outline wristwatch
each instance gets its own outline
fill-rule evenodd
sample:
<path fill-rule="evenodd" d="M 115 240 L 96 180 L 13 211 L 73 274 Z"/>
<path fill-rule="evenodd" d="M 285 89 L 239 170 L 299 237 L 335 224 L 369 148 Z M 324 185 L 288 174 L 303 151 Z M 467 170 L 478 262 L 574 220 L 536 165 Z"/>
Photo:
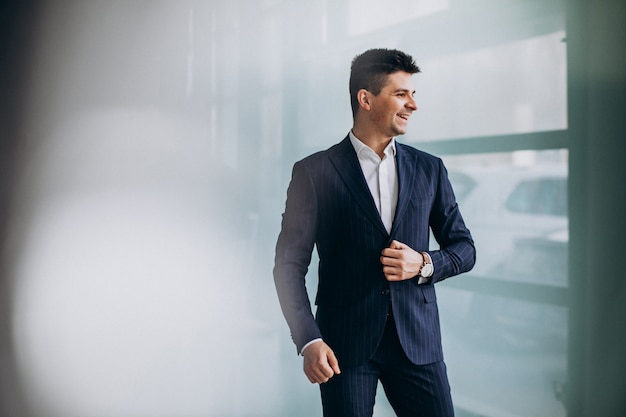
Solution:
<path fill-rule="evenodd" d="M 421 252 L 422 255 L 424 260 L 421 268 L 419 274 L 419 276 L 426 278 L 427 278 L 431 277 L 434 271 L 434 269 L 430 255 L 426 252 Z"/>

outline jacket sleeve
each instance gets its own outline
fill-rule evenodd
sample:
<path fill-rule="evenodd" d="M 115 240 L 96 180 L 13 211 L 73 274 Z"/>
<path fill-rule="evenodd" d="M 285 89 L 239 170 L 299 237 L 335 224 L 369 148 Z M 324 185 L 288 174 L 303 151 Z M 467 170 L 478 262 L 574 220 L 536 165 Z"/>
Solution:
<path fill-rule="evenodd" d="M 309 299 L 305 284 L 305 277 L 310 263 L 316 235 L 318 209 L 315 189 L 311 176 L 302 162 L 294 164 L 291 181 L 288 188 L 286 204 L 282 219 L 281 230 L 277 240 L 273 275 L 281 308 L 290 329 L 292 338 L 299 353 L 305 344 L 314 339 L 321 338 L 321 334 L 313 316 Z"/>
<path fill-rule="evenodd" d="M 448 174 L 443 162 L 439 159 L 437 186 L 435 198 L 429 221 L 433 234 L 440 246 L 440 250 L 429 252 L 433 261 L 434 271 L 432 279 L 433 283 L 471 270 L 475 264 L 476 254 L 474 243 L 471 234 L 464 222 L 454 195 L 452 187 L 448 178 Z"/>

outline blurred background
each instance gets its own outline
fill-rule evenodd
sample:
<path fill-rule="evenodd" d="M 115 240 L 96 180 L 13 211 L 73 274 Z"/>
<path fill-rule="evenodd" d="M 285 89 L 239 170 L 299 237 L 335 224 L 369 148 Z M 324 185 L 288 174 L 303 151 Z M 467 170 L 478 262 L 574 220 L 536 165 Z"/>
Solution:
<path fill-rule="evenodd" d="M 444 158 L 464 217 L 476 240 L 478 263 L 472 272 L 437 285 L 444 347 L 458 417 L 624 416 L 626 314 L 622 274 L 625 201 L 623 151 L 626 99 L 624 85 L 626 4 L 617 0 L 387 0 L 71 1 L 6 2 L 0 8 L 0 135 L 0 417 L 73 417 L 320 416 L 319 390 L 307 381 L 279 308 L 272 279 L 273 253 L 293 162 L 343 139 L 352 125 L 348 91 L 349 64 L 354 56 L 372 47 L 399 48 L 413 55 L 423 72 L 414 78 L 418 107 L 407 134 L 399 140 Z M 380 389 L 375 416 L 394 416 Z M 316 286 L 315 259 L 307 280 L 312 295 Z"/>

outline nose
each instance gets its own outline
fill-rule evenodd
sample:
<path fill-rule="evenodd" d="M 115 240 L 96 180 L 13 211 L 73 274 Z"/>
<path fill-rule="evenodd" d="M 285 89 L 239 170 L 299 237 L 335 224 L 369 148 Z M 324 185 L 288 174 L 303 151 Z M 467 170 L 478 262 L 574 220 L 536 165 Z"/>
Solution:
<path fill-rule="evenodd" d="M 414 111 L 418 110 L 418 107 L 414 97 L 410 96 L 408 101 L 405 106 L 410 109 Z"/>

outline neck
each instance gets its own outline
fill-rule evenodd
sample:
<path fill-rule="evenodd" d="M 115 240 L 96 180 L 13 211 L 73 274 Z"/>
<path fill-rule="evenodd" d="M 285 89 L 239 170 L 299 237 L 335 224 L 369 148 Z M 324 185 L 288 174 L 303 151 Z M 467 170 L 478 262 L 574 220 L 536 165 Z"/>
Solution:
<path fill-rule="evenodd" d="M 383 157 L 385 148 L 388 146 L 392 139 L 393 138 L 383 135 L 377 135 L 375 129 L 369 129 L 361 125 L 355 123 L 352 129 L 353 134 L 366 145 L 376 152 L 381 158 Z"/>

